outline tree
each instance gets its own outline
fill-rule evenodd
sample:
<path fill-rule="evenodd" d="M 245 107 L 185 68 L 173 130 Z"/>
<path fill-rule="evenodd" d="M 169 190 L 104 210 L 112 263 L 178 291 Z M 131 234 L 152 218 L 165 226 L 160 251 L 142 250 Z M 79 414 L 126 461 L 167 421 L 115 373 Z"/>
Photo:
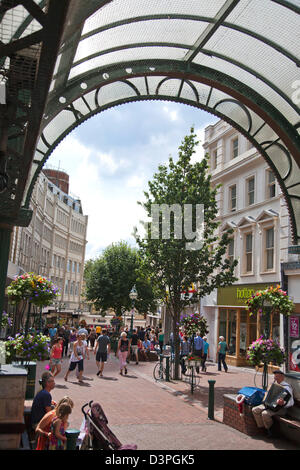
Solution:
<path fill-rule="evenodd" d="M 135 308 L 140 312 L 145 314 L 149 311 L 153 312 L 156 311 L 156 304 L 153 291 L 150 284 L 146 278 L 139 275 L 140 261 L 138 250 L 121 241 L 117 244 L 113 244 L 106 248 L 101 256 L 95 260 L 89 260 L 86 265 L 84 275 L 86 283 L 86 300 L 94 302 L 96 309 L 100 309 L 103 316 L 109 308 L 113 308 L 117 315 L 122 315 L 123 310 L 131 310 L 131 301 L 129 297 L 130 290 L 135 283 L 138 294 L 138 298 L 135 303 Z"/>
<path fill-rule="evenodd" d="M 217 188 L 211 188 L 211 178 L 208 172 L 208 155 L 200 162 L 192 164 L 191 159 L 197 145 L 196 136 L 192 127 L 190 134 L 185 137 L 179 148 L 178 160 L 176 164 L 170 156 L 168 165 L 160 165 L 158 171 L 148 183 L 149 191 L 144 193 L 146 199 L 144 203 L 139 202 L 145 209 L 147 215 L 152 221 L 145 225 L 147 237 L 143 238 L 136 231 L 135 234 L 142 258 L 142 268 L 166 305 L 167 309 L 173 320 L 173 331 L 175 342 L 176 378 L 178 373 L 179 355 L 179 329 L 180 315 L 186 305 L 194 304 L 200 298 L 210 293 L 216 288 L 232 284 L 236 279 L 233 274 L 237 261 L 231 264 L 226 255 L 230 235 L 233 231 L 227 231 L 218 237 L 217 230 L 219 224 L 216 220 L 217 212 L 216 194 Z M 204 205 L 203 223 L 200 227 L 197 211 L 200 204 Z M 189 299 L 188 291 L 193 282 L 197 285 L 197 292 Z M 160 217 L 154 220 L 153 214 L 156 214 L 159 207 Z M 168 237 L 162 237 L 163 232 L 167 233 Z M 192 230 L 187 230 L 189 223 Z M 187 213 L 190 217 L 182 217 Z M 167 225 L 169 221 L 169 235 Z"/>

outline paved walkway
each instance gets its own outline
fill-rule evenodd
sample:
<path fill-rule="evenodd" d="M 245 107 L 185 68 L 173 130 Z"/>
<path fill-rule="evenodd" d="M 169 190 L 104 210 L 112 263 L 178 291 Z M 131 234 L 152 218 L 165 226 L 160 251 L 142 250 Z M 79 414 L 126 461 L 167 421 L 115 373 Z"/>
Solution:
<path fill-rule="evenodd" d="M 261 376 L 257 376 L 253 370 L 234 367 L 230 367 L 228 373 L 218 372 L 215 364 L 208 362 L 207 373 L 201 373 L 200 385 L 192 396 L 189 384 L 178 381 L 159 383 L 154 380 L 152 374 L 155 362 L 139 363 L 131 363 L 128 367 L 128 376 L 120 376 L 117 358 L 112 354 L 106 364 L 103 377 L 98 377 L 94 355 L 90 353 L 90 360 L 85 360 L 84 383 L 79 385 L 74 372 L 70 373 L 68 382 L 64 382 L 64 375 L 68 367 L 68 359 L 64 359 L 61 373 L 56 378 L 56 387 L 51 394 L 56 402 L 65 395 L 71 396 L 75 404 L 70 420 L 70 427 L 79 429 L 84 418 L 80 407 L 91 400 L 100 402 L 107 416 L 110 427 L 122 443 L 136 443 L 139 450 L 289 450 L 297 450 L 297 446 L 290 442 L 280 439 L 271 440 L 263 437 L 250 437 L 222 423 L 223 407 L 223 395 L 227 393 L 236 393 L 242 386 L 256 386 L 261 387 Z M 215 420 L 208 420 L 207 406 L 208 402 L 208 379 L 215 380 Z M 38 363 L 36 392 L 39 389 L 38 380 L 45 368 L 46 362 Z"/>

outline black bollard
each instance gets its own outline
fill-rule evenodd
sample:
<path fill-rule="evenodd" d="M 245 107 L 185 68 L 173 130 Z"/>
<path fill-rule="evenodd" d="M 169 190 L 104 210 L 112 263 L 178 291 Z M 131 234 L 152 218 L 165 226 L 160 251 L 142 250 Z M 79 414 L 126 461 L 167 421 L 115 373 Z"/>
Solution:
<path fill-rule="evenodd" d="M 77 439 L 80 433 L 81 432 L 77 429 L 67 429 L 65 432 L 67 439 L 67 443 L 66 450 L 76 450 Z"/>
<path fill-rule="evenodd" d="M 208 413 L 208 419 L 214 420 L 214 385 L 216 381 L 214 380 L 208 380 L 209 386 L 209 394 Z"/>

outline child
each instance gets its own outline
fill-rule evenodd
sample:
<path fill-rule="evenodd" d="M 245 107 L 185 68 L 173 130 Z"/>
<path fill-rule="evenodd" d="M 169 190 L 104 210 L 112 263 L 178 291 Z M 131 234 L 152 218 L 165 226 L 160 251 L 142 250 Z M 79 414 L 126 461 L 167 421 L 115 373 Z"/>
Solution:
<path fill-rule="evenodd" d="M 50 360 L 51 370 L 52 374 L 54 374 L 54 377 L 60 373 L 61 369 L 61 363 L 63 348 L 63 339 L 59 337 L 53 340 L 53 345 L 50 352 Z M 56 372 L 54 373 L 54 372 L 56 368 Z"/>
<path fill-rule="evenodd" d="M 65 431 L 69 424 L 67 420 L 72 411 L 72 409 L 70 405 L 66 403 L 62 403 L 58 408 L 56 414 L 52 420 L 51 427 L 51 433 L 49 437 L 48 446 L 48 450 L 66 450 L 66 443 L 67 439 L 65 435 Z"/>

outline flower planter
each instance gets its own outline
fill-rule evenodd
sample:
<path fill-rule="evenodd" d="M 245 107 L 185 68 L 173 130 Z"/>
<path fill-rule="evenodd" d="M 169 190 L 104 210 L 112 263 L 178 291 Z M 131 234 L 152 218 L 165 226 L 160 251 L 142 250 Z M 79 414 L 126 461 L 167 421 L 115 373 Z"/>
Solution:
<path fill-rule="evenodd" d="M 190 368 L 191 367 L 201 367 L 201 360 L 185 360 L 185 365 Z"/>
<path fill-rule="evenodd" d="M 21 360 L 20 362 L 17 362 L 13 363 L 14 366 L 19 368 L 23 368 L 27 370 L 27 371 L 26 392 L 25 397 L 26 400 L 30 400 L 34 398 L 35 394 L 36 371 L 37 362 L 30 362 L 23 364 Z"/>

